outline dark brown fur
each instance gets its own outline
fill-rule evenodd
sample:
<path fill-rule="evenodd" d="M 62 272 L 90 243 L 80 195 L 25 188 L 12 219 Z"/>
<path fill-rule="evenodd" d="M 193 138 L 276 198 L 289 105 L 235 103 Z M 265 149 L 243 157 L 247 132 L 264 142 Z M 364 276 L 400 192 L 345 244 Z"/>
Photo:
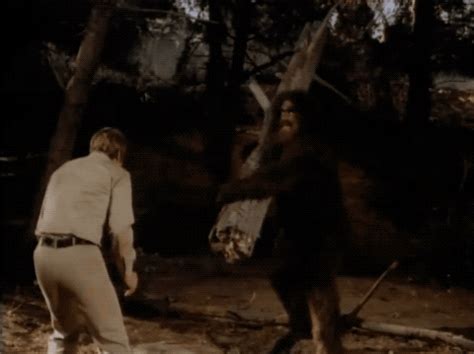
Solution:
<path fill-rule="evenodd" d="M 290 334 L 276 343 L 273 353 L 283 352 L 298 338 L 312 335 L 317 353 L 341 353 L 342 349 L 337 327 L 339 316 L 339 301 L 335 284 L 335 277 L 341 253 L 349 230 L 347 218 L 343 206 L 340 186 L 336 166 L 328 151 L 313 143 L 308 134 L 300 134 L 297 138 L 302 148 L 290 157 L 272 162 L 261 168 L 251 176 L 222 186 L 217 201 L 223 204 L 238 200 L 263 198 L 271 196 L 275 197 L 277 209 L 277 218 L 284 235 L 284 241 L 280 251 L 281 267 L 271 276 L 272 284 L 289 315 Z"/>

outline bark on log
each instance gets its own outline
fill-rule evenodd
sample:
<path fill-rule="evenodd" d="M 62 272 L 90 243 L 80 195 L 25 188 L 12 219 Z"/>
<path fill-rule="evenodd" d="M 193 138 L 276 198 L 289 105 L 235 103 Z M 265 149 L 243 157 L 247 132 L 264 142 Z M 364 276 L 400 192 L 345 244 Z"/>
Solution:
<path fill-rule="evenodd" d="M 232 263 L 252 255 L 255 243 L 259 239 L 261 227 L 273 198 L 268 198 L 260 200 L 245 200 L 225 205 L 221 210 L 215 224 L 208 235 L 211 248 L 214 252 L 223 254 L 226 261 Z M 307 24 L 303 30 L 287 69 L 277 89 L 277 94 L 287 90 L 308 90 L 313 79 L 321 58 L 327 35 L 327 24 L 333 12 L 339 3 L 333 6 L 319 26 L 315 24 Z M 259 167 L 266 154 L 266 150 L 269 145 L 270 129 L 273 122 L 278 117 L 273 117 L 269 106 L 264 106 L 265 116 L 258 146 L 247 159 L 242 168 L 242 176 L 250 174 Z M 257 97 L 258 102 L 262 101 L 261 97 Z"/>
<path fill-rule="evenodd" d="M 51 140 L 48 155 L 48 160 L 40 184 L 35 201 L 29 232 L 31 236 L 34 231 L 41 207 L 42 201 L 50 176 L 58 167 L 71 158 L 76 138 L 77 131 L 81 121 L 83 111 L 86 106 L 90 87 L 96 71 L 99 65 L 101 54 L 108 29 L 109 20 L 112 15 L 114 0 L 99 0 L 92 10 L 87 26 L 85 36 L 80 46 L 75 62 L 75 71 L 68 83 L 66 87 L 63 106 L 59 116 L 55 132 Z"/>
<path fill-rule="evenodd" d="M 468 339 L 462 336 L 447 332 L 434 330 L 430 329 L 411 327 L 401 325 L 377 322 L 367 321 L 361 320 L 359 324 L 355 327 L 380 333 L 409 337 L 414 337 L 433 340 L 439 340 L 462 348 L 468 350 L 474 350 L 474 341 Z"/>

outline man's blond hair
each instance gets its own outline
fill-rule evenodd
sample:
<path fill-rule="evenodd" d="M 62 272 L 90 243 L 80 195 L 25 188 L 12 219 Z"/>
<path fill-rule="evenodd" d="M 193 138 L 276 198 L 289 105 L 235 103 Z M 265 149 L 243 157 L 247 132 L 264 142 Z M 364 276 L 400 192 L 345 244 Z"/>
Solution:
<path fill-rule="evenodd" d="M 109 127 L 105 127 L 97 131 L 92 137 L 90 141 L 90 152 L 96 151 L 103 152 L 113 160 L 117 160 L 123 163 L 127 148 L 127 140 L 124 134 L 119 130 L 115 128 Z"/>

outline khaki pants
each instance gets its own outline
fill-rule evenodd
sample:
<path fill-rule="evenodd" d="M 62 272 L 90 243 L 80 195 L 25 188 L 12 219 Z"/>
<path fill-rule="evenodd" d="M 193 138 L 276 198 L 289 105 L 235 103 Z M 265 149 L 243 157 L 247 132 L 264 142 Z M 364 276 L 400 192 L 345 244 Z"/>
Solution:
<path fill-rule="evenodd" d="M 57 249 L 38 245 L 34 252 L 34 262 L 37 279 L 51 315 L 53 331 L 48 344 L 48 353 L 74 353 L 76 349 L 78 334 L 85 331 L 90 334 L 103 353 L 131 353 L 130 348 L 117 295 L 108 275 L 102 255 L 99 248 L 93 245 L 78 245 Z"/>

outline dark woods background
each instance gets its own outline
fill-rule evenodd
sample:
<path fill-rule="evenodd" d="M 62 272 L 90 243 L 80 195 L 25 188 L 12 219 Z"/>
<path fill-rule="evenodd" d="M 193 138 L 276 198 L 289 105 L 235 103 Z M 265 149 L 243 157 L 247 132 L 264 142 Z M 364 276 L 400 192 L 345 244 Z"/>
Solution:
<path fill-rule="evenodd" d="M 421 280 L 434 276 L 447 285 L 457 282 L 468 285 L 474 274 L 473 199 L 474 60 L 473 55 L 474 3 L 467 1 L 378 1 L 347 0 L 334 18 L 318 75 L 346 97 L 342 97 L 315 79 L 310 92 L 324 103 L 328 115 L 319 118 L 320 138 L 335 152 L 340 161 L 340 175 L 354 231 L 346 262 L 348 271 L 377 273 L 394 259 L 402 259 L 402 267 Z M 325 0 L 273 1 L 228 0 L 186 1 L 133 0 L 120 2 L 112 17 L 103 54 L 78 131 L 73 156 L 87 154 L 90 134 L 101 126 L 119 126 L 130 139 L 131 147 L 127 165 L 133 176 L 137 245 L 145 252 L 169 256 L 209 254 L 207 236 L 218 211 L 213 201 L 218 184 L 237 176 L 240 165 L 254 146 L 263 114 L 245 84 L 252 75 L 271 98 L 305 23 L 321 20 L 334 1 Z M 35 245 L 27 230 L 49 146 L 63 101 L 64 88 L 74 69 L 74 59 L 80 45 L 94 1 L 10 0 L 3 2 L 1 29 L 2 44 L 1 67 L 2 126 L 0 150 L 1 194 L 2 268 L 5 278 L 14 282 L 31 277 L 31 248 Z M 258 245 L 255 257 L 271 256 L 272 240 L 268 230 Z"/>

